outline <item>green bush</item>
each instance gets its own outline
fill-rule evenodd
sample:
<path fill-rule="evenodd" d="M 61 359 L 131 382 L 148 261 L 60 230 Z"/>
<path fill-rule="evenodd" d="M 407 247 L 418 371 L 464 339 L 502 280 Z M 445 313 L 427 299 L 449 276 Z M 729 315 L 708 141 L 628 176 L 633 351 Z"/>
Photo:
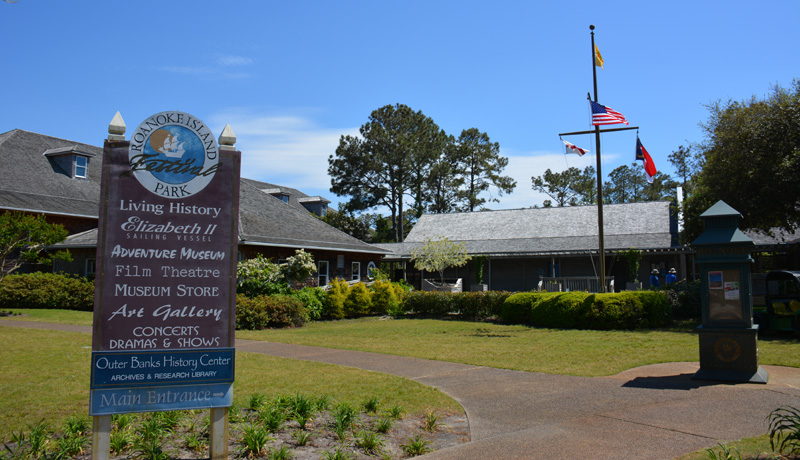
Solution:
<path fill-rule="evenodd" d="M 480 291 L 478 292 L 465 292 L 453 294 L 453 299 L 455 311 L 464 319 L 469 320 L 483 320 L 500 315 L 503 303 L 512 293 L 504 291 Z"/>
<path fill-rule="evenodd" d="M 559 294 L 548 293 L 534 300 L 532 304 L 530 313 L 531 325 L 539 327 L 559 328 L 566 329 L 579 327 L 579 320 L 585 313 L 586 306 L 585 302 L 590 293 L 582 292 L 557 293 Z"/>
<path fill-rule="evenodd" d="M 670 305 L 664 292 L 656 291 L 628 291 L 619 293 L 592 294 L 585 292 L 547 293 L 519 293 L 509 296 L 504 302 L 500 316 L 505 323 L 532 325 L 530 326 L 566 329 L 575 328 L 604 330 L 611 329 L 628 329 L 666 326 L 670 320 Z"/>
<path fill-rule="evenodd" d="M 84 278 L 63 274 L 35 272 L 37 273 L 7 275 L 0 282 L 0 308 L 56 308 L 87 311 L 93 311 L 94 283 Z"/>
<path fill-rule="evenodd" d="M 680 320 L 699 320 L 701 316 L 701 309 L 700 290 L 701 284 L 699 280 L 697 281 L 682 281 L 664 288 L 669 301 L 673 319 Z"/>
<path fill-rule="evenodd" d="M 285 295 L 265 296 L 259 296 L 251 298 L 241 295 L 237 295 L 236 324 L 237 329 L 263 329 L 267 327 L 279 328 L 292 326 L 301 327 L 308 319 L 308 312 L 300 300 L 294 297 Z"/>
<path fill-rule="evenodd" d="M 269 324 L 269 315 L 264 305 L 254 298 L 250 298 L 240 294 L 236 296 L 236 330 L 259 330 L 267 328 Z"/>
<path fill-rule="evenodd" d="M 406 292 L 400 286 L 385 280 L 378 279 L 370 286 L 372 293 L 372 312 L 381 315 L 397 313 L 401 312 L 401 297 Z"/>
<path fill-rule="evenodd" d="M 320 320 L 323 314 L 323 306 L 326 294 L 323 289 L 315 287 L 305 287 L 299 290 L 292 291 L 292 296 L 298 299 L 302 302 L 308 313 L 309 319 L 314 320 Z"/>
<path fill-rule="evenodd" d="M 438 317 L 457 315 L 464 319 L 471 320 L 483 320 L 500 315 L 504 301 L 512 294 L 504 291 L 466 292 L 457 293 L 433 291 L 414 291 L 407 294 L 403 307 L 405 311 L 416 313 L 423 316 Z"/>
<path fill-rule="evenodd" d="M 323 319 L 343 319 L 345 316 L 344 304 L 349 292 L 349 286 L 346 281 L 337 278 L 331 281 L 328 288 L 323 306 Z"/>
<path fill-rule="evenodd" d="M 352 285 L 350 288 L 344 303 L 344 308 L 345 316 L 350 317 L 355 317 L 367 315 L 372 311 L 372 294 L 371 292 L 364 283 L 359 282 Z"/>

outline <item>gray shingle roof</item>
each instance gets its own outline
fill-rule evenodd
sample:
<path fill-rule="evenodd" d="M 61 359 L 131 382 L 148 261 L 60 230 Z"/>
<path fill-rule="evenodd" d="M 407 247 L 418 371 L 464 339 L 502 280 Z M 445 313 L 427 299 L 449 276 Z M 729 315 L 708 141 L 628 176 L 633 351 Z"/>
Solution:
<path fill-rule="evenodd" d="M 406 257 L 428 239 L 446 238 L 464 244 L 470 254 L 505 256 L 566 253 L 592 251 L 598 250 L 597 206 L 568 207 L 521 209 L 464 213 L 422 215 L 403 243 L 378 245 L 393 252 L 395 257 Z M 611 205 L 604 205 L 604 240 L 606 250 L 637 248 L 642 249 L 658 249 L 674 247 L 676 235 L 671 232 L 672 224 L 670 216 L 669 202 L 648 202 Z"/>
<path fill-rule="evenodd" d="M 312 215 L 300 204 L 286 203 L 262 191 L 259 181 L 242 179 L 240 191 L 240 236 L 246 244 L 262 244 L 276 246 L 303 247 L 307 248 L 385 254 L 387 251 L 365 243 L 328 225 Z M 298 191 L 291 189 L 295 193 L 304 196 Z"/>
<path fill-rule="evenodd" d="M 96 218 L 98 214 L 102 148 L 21 130 L 13 130 L 0 135 L 0 209 L 22 210 L 56 214 L 77 215 Z M 311 214 L 298 200 L 309 196 L 293 188 L 242 178 L 240 190 L 240 236 L 246 244 L 382 254 L 388 251 L 365 243 L 328 225 Z M 95 155 L 89 162 L 88 179 L 74 179 L 58 168 L 58 164 L 51 159 L 54 155 L 44 156 L 44 152 L 57 153 L 65 152 L 76 148 L 82 153 Z M 96 245 L 97 230 L 71 235 L 59 247 L 84 247 Z M 261 190 L 278 188 L 290 194 L 288 204 Z"/>
<path fill-rule="evenodd" d="M 0 170 L 0 209 L 28 210 L 49 213 L 97 217 L 98 213 L 97 207 L 100 185 L 101 158 L 102 148 L 16 129 L 0 135 L 0 162 L 3 166 Z M 71 171 L 64 171 L 59 164 L 43 154 L 49 150 L 69 148 L 76 147 L 83 152 L 97 155 L 88 162 L 88 179 L 77 179 L 70 177 Z"/>

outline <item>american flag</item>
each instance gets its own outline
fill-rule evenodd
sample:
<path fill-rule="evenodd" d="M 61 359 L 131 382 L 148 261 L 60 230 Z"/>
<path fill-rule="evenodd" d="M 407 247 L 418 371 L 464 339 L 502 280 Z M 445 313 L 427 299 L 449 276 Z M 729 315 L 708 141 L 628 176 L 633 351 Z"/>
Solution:
<path fill-rule="evenodd" d="M 592 125 L 626 124 L 627 125 L 629 124 L 624 115 L 610 108 L 597 103 L 593 101 L 590 101 L 592 116 Z"/>

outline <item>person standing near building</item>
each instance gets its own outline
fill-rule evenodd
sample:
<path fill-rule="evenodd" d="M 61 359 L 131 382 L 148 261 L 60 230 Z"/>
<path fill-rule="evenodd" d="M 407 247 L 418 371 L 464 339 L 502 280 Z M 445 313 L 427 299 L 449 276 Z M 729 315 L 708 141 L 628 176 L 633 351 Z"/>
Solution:
<path fill-rule="evenodd" d="M 668 273 L 665 278 L 665 285 L 668 286 L 678 281 L 677 280 L 676 270 L 673 266 L 668 272 Z"/>
<path fill-rule="evenodd" d="M 650 287 L 653 288 L 657 288 L 660 286 L 659 273 L 658 269 L 652 269 L 649 279 Z"/>

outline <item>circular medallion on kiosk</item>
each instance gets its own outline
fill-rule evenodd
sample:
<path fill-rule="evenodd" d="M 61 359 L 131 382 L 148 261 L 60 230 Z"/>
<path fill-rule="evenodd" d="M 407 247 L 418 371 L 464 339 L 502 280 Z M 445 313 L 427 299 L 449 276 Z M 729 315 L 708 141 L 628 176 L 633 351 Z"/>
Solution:
<path fill-rule="evenodd" d="M 732 362 L 737 360 L 742 355 L 742 349 L 740 344 L 734 339 L 728 337 L 724 337 L 715 341 L 713 348 L 715 357 L 722 362 Z"/>

